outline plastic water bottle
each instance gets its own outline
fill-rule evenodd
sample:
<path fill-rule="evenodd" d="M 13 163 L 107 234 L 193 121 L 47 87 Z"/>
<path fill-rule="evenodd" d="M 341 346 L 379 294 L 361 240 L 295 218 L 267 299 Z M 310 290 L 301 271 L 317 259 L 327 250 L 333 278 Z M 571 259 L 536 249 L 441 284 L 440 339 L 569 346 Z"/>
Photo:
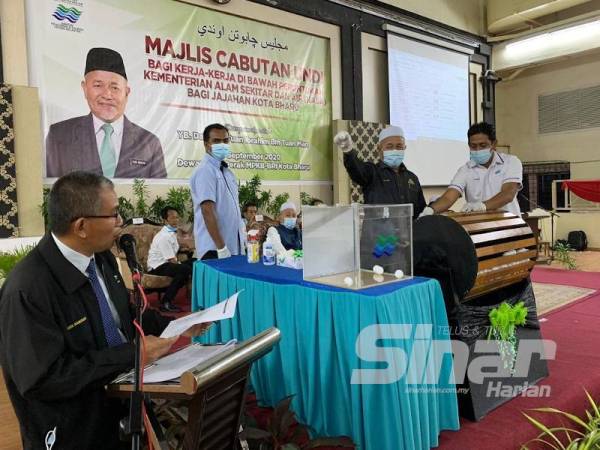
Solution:
<path fill-rule="evenodd" d="M 270 241 L 265 241 L 263 244 L 263 264 L 266 265 L 274 265 L 275 263 L 275 253 L 273 247 L 273 246 Z"/>

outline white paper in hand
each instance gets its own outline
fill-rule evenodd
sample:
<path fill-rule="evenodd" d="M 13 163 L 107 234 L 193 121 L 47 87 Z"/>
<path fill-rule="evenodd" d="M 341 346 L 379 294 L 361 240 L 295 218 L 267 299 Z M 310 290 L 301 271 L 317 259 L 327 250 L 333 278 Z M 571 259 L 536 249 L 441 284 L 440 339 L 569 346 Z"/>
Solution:
<path fill-rule="evenodd" d="M 207 309 L 186 316 L 170 322 L 159 337 L 164 338 L 168 338 L 180 335 L 192 326 L 197 324 L 213 322 L 232 318 L 235 314 L 238 295 L 243 291 L 239 291 L 227 299 Z"/>

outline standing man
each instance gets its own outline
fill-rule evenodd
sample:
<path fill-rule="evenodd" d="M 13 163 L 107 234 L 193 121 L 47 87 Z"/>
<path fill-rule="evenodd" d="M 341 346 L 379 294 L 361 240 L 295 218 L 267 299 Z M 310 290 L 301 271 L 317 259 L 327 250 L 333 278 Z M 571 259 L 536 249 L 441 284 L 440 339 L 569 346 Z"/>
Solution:
<path fill-rule="evenodd" d="M 90 109 L 89 115 L 73 118 L 51 125 L 46 140 L 46 176 L 51 177 L 59 177 L 77 170 L 90 171 L 111 178 L 163 178 L 167 176 L 162 149 L 159 139 L 152 133 L 133 123 L 124 114 L 130 90 L 122 57 L 118 52 L 107 48 L 92 48 L 87 55 L 84 79 L 80 84 Z"/>
<path fill-rule="evenodd" d="M 366 204 L 398 204 L 413 203 L 413 216 L 416 217 L 422 212 L 426 205 L 421 186 L 417 176 L 406 168 L 403 162 L 406 148 L 403 130 L 396 126 L 391 126 L 382 130 L 379 135 L 378 149 L 380 159 L 379 163 L 364 162 L 359 159 L 350 136 L 345 130 L 335 135 L 334 142 L 343 152 L 344 164 L 350 177 L 353 181 L 361 186 Z"/>
<path fill-rule="evenodd" d="M 167 312 L 179 312 L 182 310 L 172 303 L 180 289 L 190 280 L 193 270 L 192 268 L 193 258 L 181 262 L 176 258 L 179 251 L 179 244 L 177 238 L 177 232 L 179 221 L 179 215 L 176 209 L 170 206 L 165 206 L 161 212 L 161 216 L 164 222 L 164 226 L 153 238 L 148 254 L 147 264 L 150 274 L 162 276 L 167 276 L 172 278 L 171 284 L 167 288 L 161 299 L 161 303 L 160 310 Z"/>
<path fill-rule="evenodd" d="M 127 414 L 120 401 L 108 398 L 104 387 L 117 375 L 134 367 L 134 314 L 114 257 L 110 251 L 122 221 L 118 212 L 118 201 L 112 182 L 103 176 L 84 172 L 74 172 L 57 180 L 49 194 L 50 231 L 30 253 L 14 268 L 3 285 L 0 296 L 0 361 L 9 395 L 19 421 L 24 450 L 50 448 L 45 443 L 48 436 L 54 436 L 55 448 L 63 450 L 100 449 L 119 449 L 119 420 Z M 151 362 L 166 354 L 177 338 L 163 339 L 157 337 L 168 323 L 167 319 L 148 309 L 143 318 L 146 362 Z M 189 335 L 201 332 L 199 327 L 191 327 Z"/>
<path fill-rule="evenodd" d="M 429 215 L 446 211 L 463 195 L 467 201 L 462 210 L 464 212 L 482 212 L 499 209 L 512 213 L 520 217 L 521 212 L 516 196 L 518 192 L 522 187 L 522 163 L 516 156 L 497 152 L 496 147 L 497 142 L 494 127 L 488 123 L 483 122 L 472 125 L 469 129 L 467 134 L 470 151 L 470 160 L 459 169 L 444 194 L 424 210 L 422 215 Z"/>
<path fill-rule="evenodd" d="M 224 160 L 230 155 L 229 134 L 227 128 L 220 124 L 211 124 L 204 129 L 203 137 L 206 154 L 194 172 L 190 180 L 191 189 L 194 208 L 194 231 L 197 257 L 203 259 L 225 258 L 243 253 L 243 244 L 245 240 L 245 227 L 241 219 L 237 181 L 235 176 Z"/>

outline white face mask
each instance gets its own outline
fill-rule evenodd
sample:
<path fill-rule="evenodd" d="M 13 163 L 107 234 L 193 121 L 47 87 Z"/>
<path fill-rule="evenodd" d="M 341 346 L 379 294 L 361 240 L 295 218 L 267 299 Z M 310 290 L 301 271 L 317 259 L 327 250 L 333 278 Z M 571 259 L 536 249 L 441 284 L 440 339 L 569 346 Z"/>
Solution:
<path fill-rule="evenodd" d="M 486 148 L 486 149 L 475 150 L 471 150 L 470 153 L 470 159 L 477 164 L 482 165 L 486 163 L 490 160 L 492 154 L 492 150 L 490 148 Z"/>

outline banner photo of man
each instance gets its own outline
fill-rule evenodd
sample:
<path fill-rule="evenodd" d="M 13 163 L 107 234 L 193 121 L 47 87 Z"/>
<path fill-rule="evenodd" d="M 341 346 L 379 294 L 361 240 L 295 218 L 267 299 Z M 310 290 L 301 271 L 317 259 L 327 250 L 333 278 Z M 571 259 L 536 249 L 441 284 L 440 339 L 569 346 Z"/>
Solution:
<path fill-rule="evenodd" d="M 188 179 L 203 157 L 202 130 L 210 123 L 222 123 L 230 130 L 232 150 L 229 165 L 239 179 L 248 179 L 257 173 L 264 181 L 331 181 L 331 97 L 329 40 L 287 29 L 172 0 L 131 0 L 124 2 L 112 0 L 27 0 L 31 84 L 39 87 L 45 143 L 46 178 L 52 179 L 74 170 L 88 170 L 116 179 Z"/>

